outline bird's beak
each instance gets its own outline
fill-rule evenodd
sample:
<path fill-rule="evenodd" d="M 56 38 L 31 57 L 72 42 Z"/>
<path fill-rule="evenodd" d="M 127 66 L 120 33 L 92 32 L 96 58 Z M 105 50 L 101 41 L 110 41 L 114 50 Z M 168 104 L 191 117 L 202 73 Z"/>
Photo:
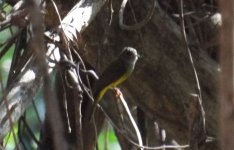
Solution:
<path fill-rule="evenodd" d="M 137 53 L 137 58 L 141 58 L 142 56 L 138 54 Z"/>

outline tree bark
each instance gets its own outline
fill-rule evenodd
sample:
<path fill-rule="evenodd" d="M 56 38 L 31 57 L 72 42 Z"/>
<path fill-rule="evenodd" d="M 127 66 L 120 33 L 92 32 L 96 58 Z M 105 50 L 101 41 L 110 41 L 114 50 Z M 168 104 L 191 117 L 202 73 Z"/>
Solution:
<path fill-rule="evenodd" d="M 112 14 L 112 20 L 111 25 L 108 25 L 107 13 L 108 9 L 102 11 L 88 29 L 83 35 L 86 43 L 85 56 L 86 60 L 94 66 L 100 66 L 99 73 L 109 64 L 112 59 L 116 58 L 118 54 L 124 46 L 132 46 L 136 48 L 142 57 L 138 61 L 132 76 L 121 86 L 124 90 L 124 94 L 128 102 L 133 103 L 146 112 L 146 116 L 158 122 L 159 126 L 165 129 L 169 137 L 176 140 L 180 144 L 184 144 L 188 143 L 189 129 L 187 117 L 188 109 L 188 105 L 191 98 L 191 94 L 196 93 L 196 83 L 189 57 L 183 42 L 180 26 L 177 24 L 157 5 L 155 12 L 150 22 L 140 30 L 132 31 L 121 30 L 118 24 L 118 10 L 121 4 L 117 1 L 113 1 L 114 14 Z M 200 47 L 191 49 L 196 69 L 201 86 L 203 102 L 203 106 L 205 110 L 207 136 L 217 137 L 217 65 Z M 138 16 L 143 17 L 152 6 L 152 1 L 145 1 L 140 4 L 135 6 L 141 10 L 134 10 Z M 104 110 L 111 115 L 115 104 L 111 103 L 109 99 L 102 103 L 109 103 L 107 108 L 107 104 L 103 104 Z M 128 9 L 124 16 L 128 23 L 132 21 L 132 15 L 130 10 Z M 212 147 L 216 147 L 216 141 L 215 144 L 211 144 L 204 148 Z M 117 116 L 111 116 L 112 119 Z"/>
<path fill-rule="evenodd" d="M 109 1 L 102 10 L 101 8 L 106 0 L 92 1 L 86 1 L 80 1 L 62 22 L 59 29 L 63 30 L 70 44 L 75 47 L 80 44 L 80 33 L 85 46 L 82 52 L 80 48 L 78 52 L 87 64 L 91 64 L 95 68 L 97 72 L 102 72 L 107 65 L 119 54 L 124 46 L 131 46 L 137 49 L 141 57 L 138 61 L 132 75 L 121 87 L 125 98 L 128 102 L 131 109 L 135 117 L 137 113 L 135 107 L 139 107 L 145 114 L 146 120 L 145 142 L 149 146 L 156 146 L 155 143 L 161 143 L 161 141 L 154 142 L 160 137 L 152 138 L 154 132 L 159 132 L 155 126 L 165 129 L 168 138 L 180 144 L 187 144 L 189 141 L 189 121 L 188 117 L 191 94 L 197 94 L 197 86 L 190 60 L 184 44 L 180 26 L 156 3 L 156 7 L 153 15 L 150 21 L 146 23 L 144 27 L 138 30 L 123 30 L 119 25 L 119 11 L 121 7 L 120 1 Z M 194 46 L 191 50 L 202 91 L 202 102 L 205 112 L 207 136 L 217 137 L 217 64 L 198 46 Z M 97 129 L 87 118 L 86 113 L 92 104 L 87 95 L 83 94 L 82 115 L 80 116 L 78 108 L 73 106 L 82 104 L 74 102 L 79 94 L 68 88 L 66 92 L 68 96 L 71 114 L 67 119 L 65 110 L 61 110 L 64 129 L 67 129 L 66 120 L 69 118 L 72 124 L 72 131 L 82 131 L 83 136 L 83 140 L 79 139 L 78 134 L 74 135 L 64 134 L 72 148 L 75 143 L 86 150 L 93 149 L 96 141 L 96 132 L 99 133 L 104 120 L 104 115 L 100 109 L 95 113 Z M 9 93 L 4 97 L 11 107 L 10 112 L 14 117 L 12 122 L 16 122 L 30 103 L 41 83 L 42 75 L 37 72 L 38 68 L 37 64 L 33 64 L 29 69 L 25 71 L 16 84 L 9 88 Z M 122 117 L 116 108 L 116 103 L 113 93 L 108 92 L 100 104 L 114 126 L 123 150 L 134 147 L 125 139 L 128 138 L 136 142 L 136 136 L 131 124 L 124 113 Z M 143 19 L 152 7 L 153 1 L 145 1 L 135 0 L 130 7 L 129 3 L 124 10 L 123 17 L 123 23 L 132 25 Z M 2 100 L 0 107 L 1 114 L 0 117 L 0 137 L 2 138 L 10 128 L 7 120 L 9 115 Z M 205 145 L 202 149 L 217 149 L 217 141 Z M 56 41 L 59 36 L 63 44 L 63 37 L 57 33 L 54 38 L 49 31 L 47 36 Z M 25 76 L 32 71 L 34 77 L 31 81 L 24 82 Z M 48 49 L 57 49 L 55 43 L 47 43 Z M 82 126 L 77 122 L 80 118 L 76 118 L 76 116 L 82 117 Z M 64 93 L 59 93 L 57 96 L 63 100 Z M 26 84 L 19 85 L 21 82 Z M 113 6 L 113 12 L 110 6 Z M 121 132 L 125 129 L 125 133 Z"/>
<path fill-rule="evenodd" d="M 234 27 L 233 16 L 234 5 L 233 1 L 228 2 L 230 3 L 225 3 L 221 1 L 218 2 L 220 2 L 220 6 L 221 12 L 223 16 L 223 24 L 220 37 L 221 46 L 220 57 L 221 72 L 220 73 L 220 98 L 219 102 L 220 106 L 220 114 L 219 118 L 220 122 L 220 140 L 222 148 L 226 150 L 230 150 L 233 149 L 234 143 L 233 144 L 234 132 L 234 121 L 232 115 L 233 117 L 234 105 L 234 100 L 233 89 L 234 91 L 233 80 L 233 67 L 234 53 L 233 38 L 234 40 L 233 31 Z"/>

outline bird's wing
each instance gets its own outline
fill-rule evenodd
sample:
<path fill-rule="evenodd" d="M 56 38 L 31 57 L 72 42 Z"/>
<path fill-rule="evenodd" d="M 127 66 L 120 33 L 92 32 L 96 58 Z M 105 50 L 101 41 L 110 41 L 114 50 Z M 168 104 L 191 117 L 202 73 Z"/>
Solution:
<path fill-rule="evenodd" d="M 117 60 L 113 62 L 112 62 L 104 71 L 99 78 L 94 84 L 93 90 L 94 98 L 94 103 L 91 110 L 90 109 L 89 117 L 90 122 L 91 120 L 93 115 L 96 109 L 96 106 L 99 100 L 98 97 L 100 93 L 106 87 L 112 83 L 118 80 L 126 72 L 126 68 L 122 62 Z"/>
<path fill-rule="evenodd" d="M 93 87 L 94 93 L 94 97 L 95 99 L 97 95 L 98 95 L 100 91 L 110 84 L 122 77 L 126 72 L 127 71 L 125 66 L 124 66 L 123 62 L 117 60 L 113 62 L 104 70 L 104 71 L 94 85 L 94 89 Z"/>

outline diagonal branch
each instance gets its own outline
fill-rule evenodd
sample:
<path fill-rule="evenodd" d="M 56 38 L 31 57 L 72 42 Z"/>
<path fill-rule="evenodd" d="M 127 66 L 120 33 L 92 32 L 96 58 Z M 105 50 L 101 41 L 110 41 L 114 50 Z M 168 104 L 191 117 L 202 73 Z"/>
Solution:
<path fill-rule="evenodd" d="M 29 63 L 26 66 L 24 70 L 17 78 L 16 82 L 12 85 L 11 85 L 3 97 L 0 103 L 0 142 L 4 137 L 8 133 L 10 129 L 9 122 L 9 117 L 10 115 L 14 124 L 23 113 L 32 101 L 32 100 L 42 83 L 42 73 L 38 70 L 40 70 L 39 65 L 35 61 L 35 59 L 30 59 Z M 76 5 L 73 8 L 67 16 L 62 21 L 62 25 L 59 27 L 62 27 L 66 37 L 69 37 L 69 40 L 76 40 L 77 38 L 76 34 L 85 30 L 85 29 L 90 23 L 94 18 L 104 4 L 106 0 L 98 0 L 93 2 L 87 1 L 81 1 Z M 58 52 L 58 48 L 52 43 L 46 43 L 47 49 L 53 49 L 54 55 L 49 55 L 49 58 L 59 60 L 60 56 L 55 52 Z M 58 34 L 54 35 L 47 31 L 46 35 L 51 39 L 55 40 L 55 38 L 60 36 Z M 9 111 L 8 113 L 4 101 L 7 102 Z M 49 66 L 49 63 L 45 64 Z"/>

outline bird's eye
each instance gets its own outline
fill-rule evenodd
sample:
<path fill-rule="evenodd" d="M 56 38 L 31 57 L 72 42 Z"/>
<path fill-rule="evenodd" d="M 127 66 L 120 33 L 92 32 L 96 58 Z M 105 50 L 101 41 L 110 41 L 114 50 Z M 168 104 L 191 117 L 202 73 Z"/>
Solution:
<path fill-rule="evenodd" d="M 126 54 L 127 56 L 131 56 L 132 54 L 132 52 L 131 51 L 127 51 Z"/>

